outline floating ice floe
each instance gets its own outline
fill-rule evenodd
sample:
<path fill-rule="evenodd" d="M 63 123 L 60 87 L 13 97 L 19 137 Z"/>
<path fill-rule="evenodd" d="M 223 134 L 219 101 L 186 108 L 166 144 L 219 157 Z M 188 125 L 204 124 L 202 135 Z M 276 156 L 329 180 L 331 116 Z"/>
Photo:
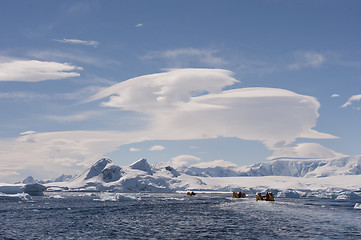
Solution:
<path fill-rule="evenodd" d="M 61 199 L 65 198 L 64 197 L 60 195 L 50 195 L 46 197 L 48 198 Z"/>
<path fill-rule="evenodd" d="M 279 198 L 299 198 L 300 196 L 300 195 L 297 191 L 293 190 L 288 190 L 290 189 L 286 190 L 285 190 L 277 193 L 276 197 Z"/>
<path fill-rule="evenodd" d="M 355 193 L 351 191 L 344 191 L 346 192 L 341 192 L 339 196 L 335 199 L 340 200 L 345 200 L 356 199 L 360 199 L 360 196 Z"/>
<path fill-rule="evenodd" d="M 15 201 L 22 200 L 32 200 L 31 196 L 29 194 L 25 193 L 10 194 L 0 193 L 0 200 L 17 200 Z"/>
<path fill-rule="evenodd" d="M 103 193 L 99 194 L 99 199 L 94 199 L 94 201 L 136 201 L 140 200 L 140 199 L 133 196 L 126 196 L 122 194 L 118 193 Z"/>

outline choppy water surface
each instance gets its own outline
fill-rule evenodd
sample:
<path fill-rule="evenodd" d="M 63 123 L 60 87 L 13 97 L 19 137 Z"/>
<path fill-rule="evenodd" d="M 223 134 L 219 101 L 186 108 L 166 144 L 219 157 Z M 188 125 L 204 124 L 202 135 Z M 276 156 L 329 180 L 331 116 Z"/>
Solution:
<path fill-rule="evenodd" d="M 310 199 L 276 199 L 276 202 L 256 202 L 254 198 L 240 199 L 230 199 L 231 194 L 202 194 L 192 197 L 181 194 L 125 194 L 141 200 L 134 200 L 126 198 L 120 198 L 116 201 L 97 201 L 99 194 L 92 195 L 68 193 L 47 193 L 46 197 L 37 197 L 30 201 L 20 201 L 6 200 L 0 201 L 0 239 L 167 239 L 204 239 L 208 238 L 221 239 L 257 239 L 261 238 L 292 239 L 306 238 L 311 239 L 361 239 L 361 210 L 353 208 L 358 201 L 308 198 Z M 102 199 L 115 200 L 110 193 L 109 197 Z"/>

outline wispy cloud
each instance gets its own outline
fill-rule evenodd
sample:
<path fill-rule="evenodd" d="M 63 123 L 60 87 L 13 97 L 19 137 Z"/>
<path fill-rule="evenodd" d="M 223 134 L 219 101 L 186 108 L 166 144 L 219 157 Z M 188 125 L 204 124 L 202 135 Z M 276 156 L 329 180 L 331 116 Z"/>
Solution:
<path fill-rule="evenodd" d="M 295 63 L 288 65 L 288 68 L 291 70 L 297 70 L 301 68 L 307 67 L 318 68 L 323 64 L 325 60 L 325 56 L 322 54 L 315 52 L 299 52 L 295 54 Z"/>
<path fill-rule="evenodd" d="M 204 65 L 212 67 L 218 67 L 226 65 L 227 61 L 220 57 L 215 56 L 217 52 L 216 50 L 201 49 L 191 48 L 182 48 L 178 49 L 175 49 L 163 51 L 150 51 L 145 55 L 139 58 L 143 60 L 163 59 L 167 60 L 170 64 L 176 67 L 182 67 L 190 65 L 193 63 L 197 62 Z"/>
<path fill-rule="evenodd" d="M 333 98 L 340 97 L 340 95 L 338 94 L 333 94 L 329 97 Z"/>
<path fill-rule="evenodd" d="M 134 25 L 137 27 L 142 27 L 144 25 L 141 23 Z"/>
<path fill-rule="evenodd" d="M 46 118 L 60 122 L 72 122 L 83 121 L 88 119 L 92 117 L 101 115 L 103 112 L 104 111 L 98 112 L 100 111 L 88 111 L 84 112 L 71 115 L 62 116 L 58 115 L 52 115 L 46 116 Z"/>
<path fill-rule="evenodd" d="M 54 80 L 63 79 L 80 76 L 80 74 L 76 72 L 83 69 L 80 67 L 73 66 L 67 63 L 49 62 L 45 61 L 31 60 L 13 60 L 6 62 L 0 62 L 0 81 L 13 81 L 32 82 L 36 82 L 48 80 Z"/>
<path fill-rule="evenodd" d="M 67 52 L 56 50 L 32 50 L 27 52 L 27 56 L 33 58 L 45 60 L 62 61 L 69 61 L 83 63 L 100 67 L 111 67 L 114 65 L 119 65 L 120 63 L 119 61 L 110 59 L 101 59 L 97 57 L 92 56 L 88 53 L 78 49 L 75 50 L 71 52 Z"/>
<path fill-rule="evenodd" d="M 88 40 L 71 39 L 67 39 L 65 38 L 63 39 L 54 39 L 54 41 L 62 43 L 76 44 L 80 45 L 84 45 L 96 47 L 99 45 L 99 42 L 91 40 L 87 41 Z"/>
<path fill-rule="evenodd" d="M 47 98 L 50 96 L 46 94 L 42 94 L 30 92 L 2 92 L 4 93 L 0 93 L 0 99 L 22 99 L 27 101 L 30 100 L 38 99 Z"/>
<path fill-rule="evenodd" d="M 361 94 L 357 94 L 359 95 L 354 95 L 350 97 L 346 103 L 341 106 L 341 108 L 346 108 L 344 107 L 350 106 L 354 103 L 352 102 L 357 102 L 361 100 Z"/>
<path fill-rule="evenodd" d="M 160 151 L 165 149 L 165 147 L 160 145 L 155 145 L 151 147 L 147 150 L 152 151 Z"/>

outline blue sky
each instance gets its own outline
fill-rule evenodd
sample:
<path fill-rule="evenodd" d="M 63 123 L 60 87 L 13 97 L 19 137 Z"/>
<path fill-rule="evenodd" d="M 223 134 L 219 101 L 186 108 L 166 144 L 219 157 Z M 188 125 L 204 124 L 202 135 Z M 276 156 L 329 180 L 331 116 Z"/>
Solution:
<path fill-rule="evenodd" d="M 117 164 L 127 165 L 142 157 L 153 163 L 182 158 L 207 162 L 222 160 L 224 164 L 246 165 L 277 157 L 333 157 L 361 154 L 359 144 L 361 133 L 360 123 L 361 65 L 360 1 L 292 1 L 261 1 L 0 1 L 0 101 L 1 115 L 0 124 L 0 181 L 15 181 L 30 175 L 40 178 L 51 178 L 64 172 L 76 173 L 103 156 L 111 157 Z"/>

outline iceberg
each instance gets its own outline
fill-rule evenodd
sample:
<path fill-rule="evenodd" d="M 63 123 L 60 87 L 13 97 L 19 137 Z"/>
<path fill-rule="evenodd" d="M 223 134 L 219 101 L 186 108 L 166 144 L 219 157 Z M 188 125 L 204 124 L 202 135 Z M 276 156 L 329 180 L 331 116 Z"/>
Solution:
<path fill-rule="evenodd" d="M 10 194 L 14 194 L 21 193 L 23 192 L 22 187 L 25 185 L 21 184 L 11 184 L 1 183 L 0 186 L 0 193 Z"/>
<path fill-rule="evenodd" d="M 344 191 L 346 192 L 341 192 L 339 196 L 336 197 L 337 200 L 347 200 L 356 199 L 360 199 L 361 197 L 355 193 L 351 191 Z"/>
<path fill-rule="evenodd" d="M 15 201 L 22 200 L 26 201 L 28 200 L 32 200 L 31 196 L 29 194 L 25 193 L 9 194 L 0 193 L 0 200 L 17 200 Z"/>
<path fill-rule="evenodd" d="M 32 196 L 42 196 L 45 194 L 43 193 L 47 188 L 47 187 L 41 184 L 37 183 L 30 183 L 32 184 L 27 184 L 22 188 L 24 192 Z"/>
<path fill-rule="evenodd" d="M 289 189 L 282 191 L 277 193 L 276 197 L 279 198 L 299 198 L 300 196 L 300 195 L 297 191 Z"/>
<path fill-rule="evenodd" d="M 99 199 L 94 199 L 94 201 L 136 201 L 140 200 L 140 199 L 133 196 L 128 196 L 118 193 L 112 193 L 107 192 L 99 194 Z"/>

